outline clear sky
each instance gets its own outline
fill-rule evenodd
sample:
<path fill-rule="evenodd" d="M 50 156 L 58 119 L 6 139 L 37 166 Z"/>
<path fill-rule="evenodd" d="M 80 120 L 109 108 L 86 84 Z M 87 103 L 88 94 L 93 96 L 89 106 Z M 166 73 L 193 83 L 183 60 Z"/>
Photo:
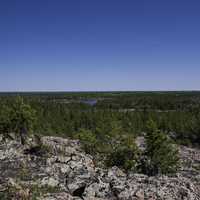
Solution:
<path fill-rule="evenodd" d="M 200 0 L 195 0 L 0 0 L 0 91 L 44 91 L 53 90 L 63 91 L 136 90 L 200 90 Z"/>

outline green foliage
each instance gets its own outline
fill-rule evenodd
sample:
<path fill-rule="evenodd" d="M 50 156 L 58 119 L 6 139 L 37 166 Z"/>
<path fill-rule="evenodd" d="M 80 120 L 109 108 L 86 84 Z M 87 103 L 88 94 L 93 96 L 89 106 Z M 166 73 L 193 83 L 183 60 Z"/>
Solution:
<path fill-rule="evenodd" d="M 26 128 L 27 132 L 31 132 L 33 129 L 34 124 L 36 120 L 36 115 L 35 110 L 32 109 L 30 105 L 24 103 L 24 101 L 22 97 L 18 96 L 13 103 L 11 109 L 11 122 L 13 131 L 17 133 L 21 133 L 20 132 L 22 128 Z"/>
<path fill-rule="evenodd" d="M 135 143 L 134 138 L 129 136 L 130 137 L 125 137 L 123 138 L 114 145 L 113 144 L 113 148 L 111 151 L 107 156 L 106 163 L 108 167 L 112 166 L 116 166 L 121 168 L 127 171 L 128 170 L 132 170 L 136 169 L 138 159 L 139 151 Z"/>
<path fill-rule="evenodd" d="M 37 200 L 39 196 L 41 200 L 41 197 L 42 195 L 48 193 L 57 193 L 61 191 L 59 187 L 54 187 L 46 185 L 44 186 L 32 185 L 29 187 L 31 194 L 31 200 Z"/>
<path fill-rule="evenodd" d="M 18 96 L 13 100 L 12 101 L 10 105 L 9 102 L 7 102 L 0 106 L 0 133 L 4 134 L 4 138 L 9 137 L 9 133 L 13 132 L 20 135 L 22 143 L 26 142 L 25 141 L 25 136 L 32 131 L 36 121 L 36 114 L 35 110 L 32 109 L 30 105 L 24 103 L 23 98 Z"/>
<path fill-rule="evenodd" d="M 153 120 L 149 120 L 147 125 L 148 131 L 146 135 L 146 143 L 147 147 L 146 150 L 147 162 L 146 160 L 147 173 L 151 175 L 159 174 L 163 174 L 174 173 L 178 170 L 179 166 L 179 160 L 178 151 L 173 143 L 169 137 L 158 129 L 156 124 Z"/>
<path fill-rule="evenodd" d="M 146 140 L 153 141 L 152 145 L 148 146 L 147 158 L 146 162 L 148 170 L 157 173 L 172 171 L 164 168 L 169 164 L 163 164 L 170 156 L 175 150 L 168 154 L 169 146 L 174 148 L 171 141 L 166 135 L 172 132 L 174 141 L 179 144 L 192 145 L 200 146 L 200 92 L 101 92 L 95 92 L 89 93 L 29 93 L 21 94 L 23 99 L 15 94 L 5 94 L 0 97 L 0 133 L 6 134 L 12 132 L 20 133 L 23 128 L 28 132 L 33 132 L 42 135 L 52 135 L 66 137 L 76 138 L 80 139 L 86 152 L 100 157 L 104 162 L 104 158 L 112 158 L 108 166 L 117 165 L 123 168 L 128 169 L 132 168 L 138 160 L 135 156 L 136 151 L 123 142 L 124 138 L 129 137 L 134 138 L 144 132 L 148 132 Z M 91 106 L 82 102 L 89 99 L 96 99 L 98 104 Z M 147 129 L 146 124 L 150 118 L 157 124 L 151 124 Z"/>
<path fill-rule="evenodd" d="M 95 154 L 99 154 L 102 159 L 101 161 L 105 160 L 106 165 L 109 166 L 117 166 L 125 170 L 131 170 L 135 169 L 137 163 L 138 155 L 138 150 L 133 136 L 129 136 L 125 134 L 122 134 L 122 130 L 120 125 L 117 121 L 113 121 L 107 129 L 105 125 L 103 129 L 98 129 L 98 130 L 97 134 L 100 134 L 100 131 L 106 130 L 106 133 L 101 134 L 99 138 L 98 135 L 97 135 L 89 130 L 81 129 L 80 128 L 79 132 L 73 137 L 80 140 L 83 147 L 86 152 L 87 153 L 95 155 Z"/>
<path fill-rule="evenodd" d="M 6 134 L 10 132 L 11 130 L 11 110 L 8 106 L 4 104 L 4 106 L 3 104 L 0 110 L 0 133 Z"/>
<path fill-rule="evenodd" d="M 46 185 L 45 186 L 33 185 L 28 185 L 24 186 L 22 185 L 18 185 L 18 187 L 12 186 L 8 186 L 6 190 L 2 192 L 0 190 L 0 200 L 12 200 L 16 199 L 23 200 L 36 200 L 41 199 L 41 198 L 44 194 L 51 193 L 56 193 L 61 191 L 59 187 L 54 187 Z"/>
<path fill-rule="evenodd" d="M 75 139 L 79 139 L 81 142 L 86 153 L 91 154 L 93 154 L 96 150 L 97 141 L 96 137 L 91 131 L 83 129 L 79 129 L 81 130 L 74 136 Z"/>
<path fill-rule="evenodd" d="M 55 135 L 71 137 L 80 129 L 84 129 L 92 131 L 96 136 L 97 140 L 101 140 L 105 139 L 105 135 L 109 136 L 112 126 L 116 130 L 112 124 L 117 123 L 120 127 L 120 132 L 123 134 L 132 134 L 136 136 L 145 131 L 145 125 L 149 118 L 152 118 L 158 126 L 158 128 L 167 132 L 174 132 L 176 142 L 183 144 L 200 146 L 200 136 L 199 132 L 200 128 L 200 93 L 192 92 L 161 92 L 135 92 L 113 92 L 111 93 L 63 93 L 37 94 L 28 96 L 24 96 L 25 101 L 29 103 L 37 112 L 37 122 L 34 128 L 35 131 L 44 135 Z M 80 102 L 88 98 L 98 99 L 97 104 L 93 106 L 86 105 Z"/>

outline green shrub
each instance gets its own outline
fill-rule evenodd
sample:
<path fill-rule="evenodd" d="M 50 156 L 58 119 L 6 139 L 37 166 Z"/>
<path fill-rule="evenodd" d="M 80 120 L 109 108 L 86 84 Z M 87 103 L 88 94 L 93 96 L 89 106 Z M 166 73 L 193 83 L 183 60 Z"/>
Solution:
<path fill-rule="evenodd" d="M 36 200 L 41 199 L 42 196 L 47 193 L 56 193 L 61 191 L 59 187 L 54 187 L 46 185 L 44 186 L 34 185 L 30 185 L 22 186 L 24 185 L 19 185 L 19 187 L 17 188 L 14 186 L 9 186 L 5 191 L 1 192 L 0 193 L 0 200 L 15 200 L 13 199 L 20 200 Z"/>
<path fill-rule="evenodd" d="M 74 138 L 77 139 L 79 139 L 80 140 L 85 152 L 89 154 L 91 154 L 95 153 L 97 147 L 96 144 L 97 146 L 97 141 L 96 137 L 90 130 L 80 129 L 80 131 L 76 134 L 75 134 Z"/>
<path fill-rule="evenodd" d="M 171 139 L 165 134 L 162 131 L 158 130 L 156 123 L 154 121 L 150 120 L 151 121 L 148 121 L 147 129 L 148 131 L 146 135 L 146 146 L 147 144 L 146 153 L 146 163 L 145 161 L 146 169 L 146 173 L 150 175 L 163 174 L 176 173 L 179 167 L 179 160 L 178 151 L 176 147 L 173 143 Z"/>
<path fill-rule="evenodd" d="M 131 170 L 136 169 L 138 157 L 138 153 L 139 153 L 138 149 L 134 141 L 134 138 L 130 137 L 126 137 L 122 139 L 119 141 L 118 142 L 109 154 L 107 155 L 106 164 L 109 167 L 116 166 L 121 168 L 127 171 L 127 170 Z"/>
<path fill-rule="evenodd" d="M 12 103 L 11 105 L 2 105 L 0 111 L 0 133 L 4 133 L 2 134 L 6 137 L 9 137 L 9 133 L 12 132 L 19 134 L 20 138 L 22 143 L 25 143 L 25 137 L 26 137 L 28 133 L 32 132 L 34 126 L 36 121 L 36 114 L 35 110 L 32 109 L 30 105 L 24 103 L 23 98 L 22 98 L 18 96 L 15 99 Z"/>

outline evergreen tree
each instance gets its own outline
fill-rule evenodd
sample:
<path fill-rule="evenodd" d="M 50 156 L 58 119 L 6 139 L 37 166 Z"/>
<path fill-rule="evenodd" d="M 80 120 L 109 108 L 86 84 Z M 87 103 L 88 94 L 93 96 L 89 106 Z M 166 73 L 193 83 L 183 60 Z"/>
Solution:
<path fill-rule="evenodd" d="M 16 133 L 20 135 L 21 141 L 23 145 L 24 143 L 28 133 L 32 131 L 33 129 L 34 124 L 36 120 L 36 115 L 35 110 L 32 109 L 30 105 L 24 103 L 23 98 L 19 97 L 18 96 L 13 104 L 12 104 L 10 116 L 11 125 L 11 129 Z"/>
<path fill-rule="evenodd" d="M 178 170 L 179 164 L 179 160 L 178 151 L 177 149 L 168 136 L 158 129 L 156 124 L 154 121 L 150 120 L 147 125 L 146 144 L 147 145 L 146 152 L 147 159 L 146 164 L 146 173 L 151 174 L 149 175 L 163 174 L 174 173 Z"/>
<path fill-rule="evenodd" d="M 4 135 L 6 138 L 8 135 L 8 134 L 11 130 L 11 119 L 10 114 L 11 116 L 11 110 L 7 105 L 3 105 L 0 110 L 0 133 Z"/>

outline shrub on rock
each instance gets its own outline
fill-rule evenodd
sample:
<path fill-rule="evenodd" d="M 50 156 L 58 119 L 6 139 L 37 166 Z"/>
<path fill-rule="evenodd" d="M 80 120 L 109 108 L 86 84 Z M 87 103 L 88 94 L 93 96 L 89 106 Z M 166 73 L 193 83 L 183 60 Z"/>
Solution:
<path fill-rule="evenodd" d="M 137 147 L 135 143 L 135 141 L 133 137 L 124 137 L 126 138 L 122 138 L 116 145 L 108 155 L 106 161 L 107 166 L 109 167 L 116 166 L 121 168 L 127 171 L 128 170 L 133 170 L 135 169 L 137 165 L 138 155 L 139 152 Z"/>
<path fill-rule="evenodd" d="M 178 150 L 175 145 L 169 137 L 164 133 L 158 129 L 156 124 L 154 121 L 150 120 L 147 125 L 147 133 L 145 137 L 146 139 L 146 163 L 145 161 L 146 169 L 146 173 L 150 175 L 163 174 L 175 173 L 178 170 L 179 166 L 179 159 Z"/>
<path fill-rule="evenodd" d="M 79 139 L 81 142 L 86 153 L 91 154 L 95 153 L 96 146 L 97 142 L 96 136 L 89 130 L 84 129 L 80 129 L 80 131 L 75 135 L 75 139 Z"/>

